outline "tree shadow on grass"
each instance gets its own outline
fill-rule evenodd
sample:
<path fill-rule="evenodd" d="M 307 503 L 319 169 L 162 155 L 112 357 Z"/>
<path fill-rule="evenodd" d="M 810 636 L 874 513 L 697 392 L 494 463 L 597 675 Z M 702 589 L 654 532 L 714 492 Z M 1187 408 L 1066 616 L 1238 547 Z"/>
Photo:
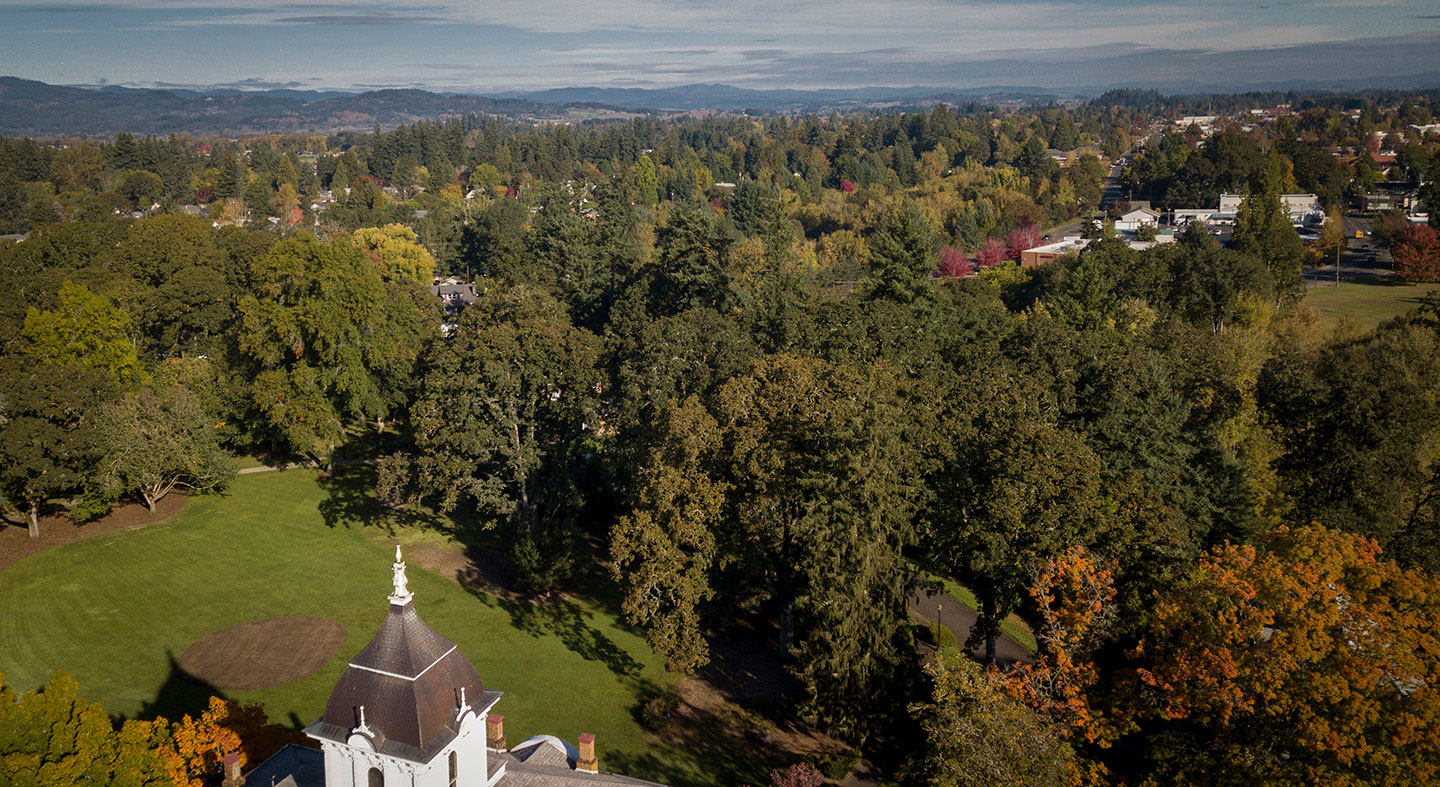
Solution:
<path fill-rule="evenodd" d="M 542 604 L 535 604 L 524 598 L 509 598 L 490 594 L 467 585 L 466 590 L 486 605 L 499 608 L 509 615 L 513 627 L 534 637 L 557 636 L 567 649 L 589 661 L 600 661 L 614 674 L 633 679 L 641 673 L 643 665 L 601 631 L 589 624 L 585 610 L 573 600 L 562 599 Z"/>
<path fill-rule="evenodd" d="M 454 536 L 454 523 L 450 519 L 417 507 L 394 507 L 386 505 L 375 497 L 376 472 L 372 466 L 357 465 L 345 467 L 336 467 L 331 474 L 321 474 L 318 479 L 319 486 L 326 496 L 317 507 L 326 526 L 344 528 L 370 525 L 389 528 L 421 526 Z"/>
<path fill-rule="evenodd" d="M 653 733 L 664 746 L 651 746 L 645 752 L 600 751 L 601 768 L 666 784 L 765 784 L 770 769 L 790 764 L 796 758 L 773 746 L 768 738 L 759 731 L 761 725 L 753 723 L 737 708 L 704 709 L 683 703 L 667 727 Z M 645 724 L 641 709 L 647 701 L 662 694 L 663 690 L 649 680 L 636 681 L 638 702 L 630 711 L 638 722 Z"/>

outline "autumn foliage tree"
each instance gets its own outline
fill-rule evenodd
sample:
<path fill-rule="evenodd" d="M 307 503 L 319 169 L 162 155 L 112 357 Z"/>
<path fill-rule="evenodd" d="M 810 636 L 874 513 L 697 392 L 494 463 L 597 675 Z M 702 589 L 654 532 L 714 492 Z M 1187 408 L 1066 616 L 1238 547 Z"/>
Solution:
<path fill-rule="evenodd" d="M 1408 282 L 1433 282 L 1440 281 L 1440 234 L 1434 228 L 1427 225 L 1414 225 L 1403 230 L 1391 249 L 1395 271 Z"/>
<path fill-rule="evenodd" d="M 1013 230 L 1005 239 L 1005 259 L 1019 260 L 1025 250 L 1037 247 L 1041 244 L 1041 234 L 1038 228 L 1033 224 L 1027 224 Z"/>
<path fill-rule="evenodd" d="M 1058 787 L 1075 783 L 1079 773 L 1073 750 L 1061 732 L 1023 703 L 1008 696 L 993 674 L 987 674 L 963 657 L 947 653 L 925 669 L 934 682 L 930 700 L 910 706 L 911 714 L 918 718 L 924 734 L 924 744 L 911 761 L 908 769 L 913 780 L 936 787 L 977 787 L 993 785 L 1024 785 L 1028 787 Z"/>
<path fill-rule="evenodd" d="M 171 745 L 162 750 L 170 776 L 176 787 L 204 787 L 206 777 L 221 772 L 220 759 L 228 753 L 239 751 L 242 742 L 238 733 L 225 724 L 234 703 L 212 696 L 205 711 L 197 718 L 186 715 L 173 728 Z M 245 756 L 241 753 L 241 768 L 245 763 Z"/>
<path fill-rule="evenodd" d="M 223 756 L 239 753 L 241 767 L 262 761 L 286 744 L 304 742 L 304 735 L 268 721 L 263 706 L 211 697 L 207 707 L 198 717 L 185 716 L 177 724 L 164 719 L 124 721 L 118 729 L 100 705 L 80 699 L 78 683 L 70 674 L 56 673 L 43 689 L 18 695 L 0 679 L 0 786 L 58 787 L 79 784 L 106 784 L 128 787 L 198 787 L 219 782 Z"/>
<path fill-rule="evenodd" d="M 1434 783 L 1440 776 L 1440 609 L 1440 581 L 1419 569 L 1405 570 L 1382 558 L 1375 541 L 1315 526 L 1265 532 L 1254 546 L 1222 545 L 1206 553 L 1185 579 L 1157 599 L 1152 621 L 1134 654 L 1140 660 L 1128 709 L 1135 718 L 1160 723 L 1151 739 L 1156 778 L 1181 783 L 1215 783 L 1210 776 L 1224 773 L 1223 783 L 1361 785 Z"/>
<path fill-rule="evenodd" d="M 379 269 L 384 281 L 406 281 L 428 286 L 432 281 L 435 270 L 435 259 L 427 249 L 421 244 L 415 231 L 407 226 L 393 223 L 380 227 L 369 227 L 358 229 L 352 236 L 352 241 Z"/>
<path fill-rule="evenodd" d="M 1099 676 L 1091 657 L 1114 614 L 1112 603 L 1116 593 L 1112 567 L 1102 563 L 1079 544 L 1037 565 L 1032 571 L 1031 597 L 1040 620 L 1036 632 L 1041 651 L 1033 664 L 1017 663 L 1003 673 L 1003 688 L 1009 696 L 1026 704 L 1042 716 L 1085 743 L 1107 746 L 1109 734 L 1088 694 Z"/>
<path fill-rule="evenodd" d="M 1004 242 L 994 238 L 989 238 L 981 245 L 976 255 L 976 264 L 982 268 L 993 267 L 1006 259 L 1006 246 Z"/>
<path fill-rule="evenodd" d="M 940 260 L 936 275 L 947 278 L 961 278 L 968 275 L 973 271 L 974 267 L 970 259 L 965 256 L 961 251 L 952 246 L 945 246 L 940 253 Z"/>

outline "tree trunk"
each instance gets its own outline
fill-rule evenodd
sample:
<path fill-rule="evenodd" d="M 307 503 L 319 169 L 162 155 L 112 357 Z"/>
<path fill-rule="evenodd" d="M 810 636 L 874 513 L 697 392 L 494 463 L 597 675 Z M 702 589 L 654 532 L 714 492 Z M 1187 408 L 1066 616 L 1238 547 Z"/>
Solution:
<path fill-rule="evenodd" d="M 992 666 L 996 660 L 996 642 L 998 625 L 991 625 L 995 614 L 995 606 L 992 600 L 987 598 L 981 600 L 982 608 L 982 619 L 986 623 L 985 638 L 985 663 Z"/>
<path fill-rule="evenodd" d="M 150 512 L 154 512 L 158 499 L 148 490 L 146 491 L 142 491 L 142 496 L 147 508 Z"/>
<path fill-rule="evenodd" d="M 779 619 L 779 639 L 782 653 L 789 658 L 792 652 L 794 637 L 794 628 L 793 621 L 794 615 L 793 604 L 787 601 L 781 608 Z"/>
<path fill-rule="evenodd" d="M 29 537 L 36 538 L 40 537 L 39 524 L 38 501 L 31 500 L 28 517 L 29 521 Z"/>
<path fill-rule="evenodd" d="M 384 418 L 378 416 L 375 418 L 377 434 L 384 435 L 385 423 Z"/>

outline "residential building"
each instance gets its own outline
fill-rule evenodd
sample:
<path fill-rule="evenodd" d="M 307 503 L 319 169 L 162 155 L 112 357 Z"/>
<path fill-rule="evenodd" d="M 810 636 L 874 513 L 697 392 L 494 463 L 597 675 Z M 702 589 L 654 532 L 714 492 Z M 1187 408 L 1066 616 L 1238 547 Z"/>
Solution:
<path fill-rule="evenodd" d="M 435 279 L 430 289 L 433 295 L 440 299 L 442 306 L 448 315 L 458 315 L 464 308 L 473 304 L 477 298 L 473 284 L 455 276 L 439 279 Z"/>
<path fill-rule="evenodd" d="M 1124 232 L 1134 232 L 1144 225 L 1158 227 L 1160 217 L 1159 213 L 1149 208 L 1148 204 L 1132 203 L 1132 208 L 1115 220 L 1114 226 L 1117 231 Z"/>

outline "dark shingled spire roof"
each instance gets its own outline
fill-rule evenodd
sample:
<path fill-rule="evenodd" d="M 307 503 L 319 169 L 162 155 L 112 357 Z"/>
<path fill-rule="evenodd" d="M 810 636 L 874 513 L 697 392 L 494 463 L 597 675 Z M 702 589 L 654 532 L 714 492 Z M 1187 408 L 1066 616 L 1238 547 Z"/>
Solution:
<path fill-rule="evenodd" d="M 456 647 L 454 643 L 434 631 L 420 618 L 411 601 L 402 606 L 393 604 L 381 628 L 367 646 L 351 661 L 351 665 L 394 674 L 413 679 Z"/>
<path fill-rule="evenodd" d="M 378 633 L 353 660 L 331 694 L 322 718 L 306 731 L 342 743 L 360 724 L 363 705 L 365 727 L 369 729 L 378 751 L 416 761 L 426 762 L 456 735 L 463 688 L 466 704 L 483 711 L 500 695 L 486 690 L 474 666 L 451 641 L 435 632 L 417 615 L 410 595 L 404 587 L 403 564 L 397 560 L 397 596 L 392 596 L 388 614 Z"/>

